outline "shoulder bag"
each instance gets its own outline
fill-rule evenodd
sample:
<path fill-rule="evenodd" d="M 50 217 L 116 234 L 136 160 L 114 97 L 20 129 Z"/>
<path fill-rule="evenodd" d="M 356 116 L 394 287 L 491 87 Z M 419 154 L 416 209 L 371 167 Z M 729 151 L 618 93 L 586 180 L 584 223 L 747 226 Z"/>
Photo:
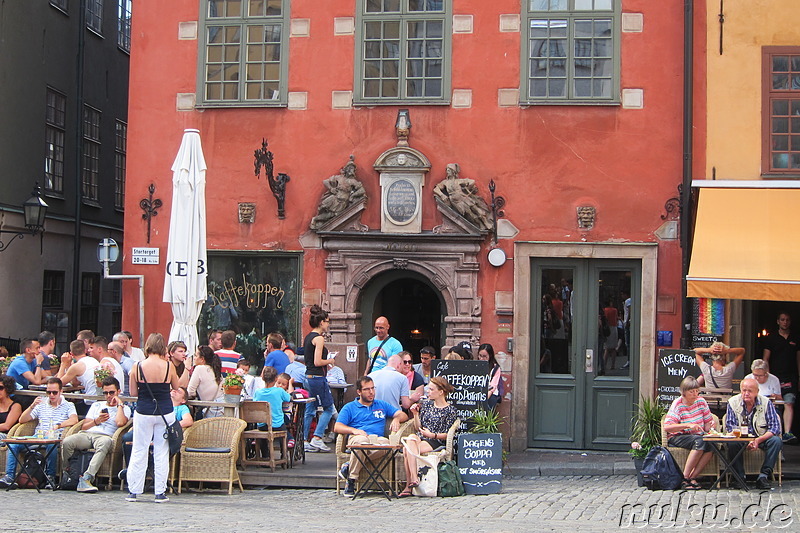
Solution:
<path fill-rule="evenodd" d="M 177 420 L 171 424 L 168 423 L 157 401 L 156 403 L 156 407 L 166 426 L 163 436 L 168 442 L 170 456 L 177 454 L 180 450 L 183 439 L 183 430 L 180 424 Z M 141 368 L 140 365 L 137 369 L 151 396 L 155 399 L 151 389 Z"/>
<path fill-rule="evenodd" d="M 375 362 L 383 346 L 391 337 L 389 336 L 381 342 L 371 360 L 365 373 L 365 375 L 367 375 L 371 372 Z"/>

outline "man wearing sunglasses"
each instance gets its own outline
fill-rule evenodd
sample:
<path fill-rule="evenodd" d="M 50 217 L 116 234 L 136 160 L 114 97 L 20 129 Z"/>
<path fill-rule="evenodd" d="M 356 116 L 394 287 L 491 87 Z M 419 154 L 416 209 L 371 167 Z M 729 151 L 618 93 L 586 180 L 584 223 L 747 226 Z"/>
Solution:
<path fill-rule="evenodd" d="M 46 387 L 46 397 L 38 396 L 30 406 L 22 412 L 19 422 L 24 423 L 34 420 L 38 420 L 36 431 L 60 430 L 78 423 L 78 418 L 74 404 L 66 400 L 61 393 L 63 386 L 62 381 L 55 377 L 47 378 Z M 17 463 L 16 456 L 20 451 L 21 445 L 9 445 L 13 453 L 7 453 L 6 475 L 0 479 L 0 487 L 8 487 L 14 484 Z M 54 478 L 58 458 L 56 453 L 49 453 L 46 469 L 48 476 Z M 52 444 L 47 447 L 48 452 L 58 444 Z"/>
<path fill-rule="evenodd" d="M 81 476 L 78 482 L 77 491 L 91 493 L 96 492 L 97 488 L 92 483 L 96 474 L 113 445 L 112 437 L 118 428 L 126 425 L 132 412 L 129 407 L 124 405 L 119 398 L 120 386 L 118 380 L 113 377 L 107 377 L 102 382 L 102 392 L 105 397 L 105 401 L 97 401 L 92 404 L 83 422 L 81 431 L 66 438 L 62 444 L 62 464 L 67 465 L 70 457 L 77 451 L 88 450 L 94 448 L 95 452 L 86 470 Z"/>

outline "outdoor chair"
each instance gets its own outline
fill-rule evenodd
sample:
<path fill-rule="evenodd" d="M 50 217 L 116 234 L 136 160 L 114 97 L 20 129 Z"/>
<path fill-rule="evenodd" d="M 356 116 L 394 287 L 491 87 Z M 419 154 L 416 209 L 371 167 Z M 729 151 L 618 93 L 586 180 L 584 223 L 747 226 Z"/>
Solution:
<path fill-rule="evenodd" d="M 239 414 L 241 419 L 250 424 L 265 424 L 268 429 L 264 431 L 257 429 L 244 430 L 240 443 L 240 462 L 243 467 L 248 465 L 269 466 L 274 473 L 276 466 L 281 465 L 284 469 L 288 466 L 287 430 L 276 431 L 272 430 L 271 404 L 266 401 L 245 401 L 240 404 Z M 253 441 L 255 457 L 251 459 L 247 457 L 247 449 L 248 441 Z M 269 457 L 263 457 L 261 442 L 266 440 L 269 451 Z M 279 439 L 281 458 L 276 460 L 275 457 L 277 453 L 274 445 L 275 439 Z"/>
<path fill-rule="evenodd" d="M 197 421 L 186 430 L 181 450 L 178 487 L 178 494 L 181 493 L 183 483 L 189 481 L 197 481 L 201 483 L 209 481 L 228 483 L 228 494 L 232 494 L 234 481 L 239 484 L 239 490 L 244 492 L 236 466 L 239 451 L 241 436 L 246 427 L 246 422 L 238 418 L 226 417 L 217 417 Z"/>
<path fill-rule="evenodd" d="M 752 450 L 745 450 L 743 453 L 743 463 L 745 475 L 756 475 L 760 474 L 761 467 L 763 463 L 765 452 L 759 448 Z M 781 451 L 776 462 L 772 475 L 773 479 L 777 479 L 779 486 L 782 486 L 782 460 L 783 452 Z M 729 484 L 730 478 L 729 472 L 726 476 L 726 484 Z"/>
<path fill-rule="evenodd" d="M 689 454 L 689 450 L 683 448 L 668 446 L 667 442 L 668 438 L 664 426 L 665 415 L 661 420 L 661 434 L 662 446 L 666 447 L 672 455 L 682 471 L 684 467 Z M 719 461 L 716 455 L 713 455 L 711 459 L 700 474 L 703 476 L 712 476 L 716 479 L 720 472 L 720 468 Z M 713 429 L 718 429 L 720 426 L 719 419 L 712 412 L 713 424 Z"/>
<path fill-rule="evenodd" d="M 446 445 L 437 449 L 422 455 L 424 456 L 433 455 L 438 455 L 440 462 L 451 460 L 454 456 L 454 449 L 456 441 L 456 435 L 461 423 L 461 419 L 456 419 L 449 429 L 447 433 Z M 398 474 L 398 489 L 400 484 L 405 485 L 406 480 L 405 478 L 404 457 L 401 452 L 397 457 L 398 464 L 396 466 Z M 413 430 L 413 421 L 409 421 L 412 428 Z M 414 433 L 411 431 L 408 435 Z"/>
<path fill-rule="evenodd" d="M 340 492 L 343 481 L 339 478 L 338 473 L 344 463 L 350 460 L 350 452 L 348 452 L 346 447 L 348 435 L 338 434 L 337 437 L 334 451 L 336 458 L 336 486 L 337 494 Z M 410 435 L 414 431 L 413 420 L 402 423 L 398 431 L 389 434 L 389 438 L 390 444 L 400 444 L 400 439 L 404 436 Z M 399 461 L 399 471 L 403 472 L 402 454 L 397 455 L 394 466 L 390 462 L 381 474 L 391 483 L 397 484 L 396 476 L 392 473 L 398 471 L 398 459 Z M 357 486 L 365 481 L 367 476 L 363 468 L 357 481 Z M 391 420 L 387 420 L 387 424 L 391 424 Z"/>
<path fill-rule="evenodd" d="M 130 420 L 123 426 L 118 428 L 112 436 L 112 448 L 106 456 L 94 478 L 107 478 L 106 488 L 109 490 L 113 487 L 113 481 L 122 467 L 123 458 L 122 449 L 122 436 L 132 427 L 132 420 Z M 65 438 L 81 431 L 83 420 L 79 422 L 65 431 L 63 437 Z M 94 451 L 93 447 L 90 451 Z"/>

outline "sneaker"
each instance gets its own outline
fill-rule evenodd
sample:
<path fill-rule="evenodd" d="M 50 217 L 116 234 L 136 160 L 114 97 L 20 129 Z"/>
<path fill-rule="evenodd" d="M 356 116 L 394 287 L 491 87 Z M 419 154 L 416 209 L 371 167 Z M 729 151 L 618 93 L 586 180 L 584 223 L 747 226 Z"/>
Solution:
<path fill-rule="evenodd" d="M 169 501 L 169 499 L 164 492 L 160 494 L 156 494 L 154 499 L 155 503 L 164 503 Z"/>
<path fill-rule="evenodd" d="M 118 480 L 123 481 L 127 481 L 127 469 L 122 469 L 117 473 Z"/>
<path fill-rule="evenodd" d="M 287 444 L 287 448 L 292 449 L 295 447 L 295 440 L 293 439 L 288 439 Z"/>
<path fill-rule="evenodd" d="M 5 488 L 9 487 L 15 484 L 13 476 L 7 474 L 0 478 L 0 487 Z"/>
<path fill-rule="evenodd" d="M 346 497 L 352 497 L 356 494 L 354 489 L 355 485 L 355 480 L 353 479 L 348 479 L 343 494 Z"/>
<path fill-rule="evenodd" d="M 322 438 L 323 442 L 327 444 L 335 442 L 336 436 L 332 433 L 328 433 Z"/>
<path fill-rule="evenodd" d="M 770 489 L 771 485 L 769 479 L 765 474 L 760 474 L 762 475 L 759 475 L 756 481 L 756 488 L 759 489 Z"/>
<path fill-rule="evenodd" d="M 304 451 L 308 453 L 313 452 L 317 452 L 320 450 L 319 449 L 312 445 L 309 441 L 305 441 L 304 444 Z"/>
<path fill-rule="evenodd" d="M 331 451 L 330 447 L 325 444 L 321 438 L 314 436 L 310 442 L 310 445 L 318 450 L 318 451 L 327 452 Z"/>
<path fill-rule="evenodd" d="M 796 437 L 790 432 L 788 432 L 783 434 L 782 440 L 784 444 L 796 444 L 798 441 L 797 437 Z"/>
<path fill-rule="evenodd" d="M 349 472 L 349 462 L 345 462 L 341 467 L 338 472 L 338 476 L 340 479 L 345 481 L 348 480 Z"/>
<path fill-rule="evenodd" d="M 137 495 L 133 493 L 128 493 L 128 494 L 125 499 L 126 501 L 131 502 L 136 502 L 137 500 Z"/>
<path fill-rule="evenodd" d="M 84 474 L 79 478 L 78 485 L 76 490 L 79 492 L 92 493 L 97 492 L 98 489 L 92 483 L 94 477 L 88 474 Z"/>

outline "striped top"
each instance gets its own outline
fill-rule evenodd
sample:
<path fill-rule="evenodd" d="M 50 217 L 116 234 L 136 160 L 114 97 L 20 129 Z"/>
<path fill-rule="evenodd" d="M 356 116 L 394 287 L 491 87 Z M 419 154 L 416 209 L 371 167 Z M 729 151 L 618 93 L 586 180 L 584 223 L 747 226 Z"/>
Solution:
<path fill-rule="evenodd" d="M 697 424 L 704 428 L 707 423 L 713 423 L 713 419 L 705 399 L 699 398 L 690 406 L 684 405 L 682 397 L 678 397 L 673 402 L 668 412 L 664 421 L 664 426 L 676 424 Z M 703 434 L 705 431 L 691 431 L 685 429 L 680 431 L 667 433 L 669 437 L 682 434 Z"/>
<path fill-rule="evenodd" d="M 36 430 L 46 431 L 57 424 L 63 423 L 72 415 L 77 415 L 75 405 L 62 397 L 59 405 L 55 407 L 51 405 L 49 400 L 44 401 L 35 406 L 31 412 L 31 417 L 38 420 Z"/>

